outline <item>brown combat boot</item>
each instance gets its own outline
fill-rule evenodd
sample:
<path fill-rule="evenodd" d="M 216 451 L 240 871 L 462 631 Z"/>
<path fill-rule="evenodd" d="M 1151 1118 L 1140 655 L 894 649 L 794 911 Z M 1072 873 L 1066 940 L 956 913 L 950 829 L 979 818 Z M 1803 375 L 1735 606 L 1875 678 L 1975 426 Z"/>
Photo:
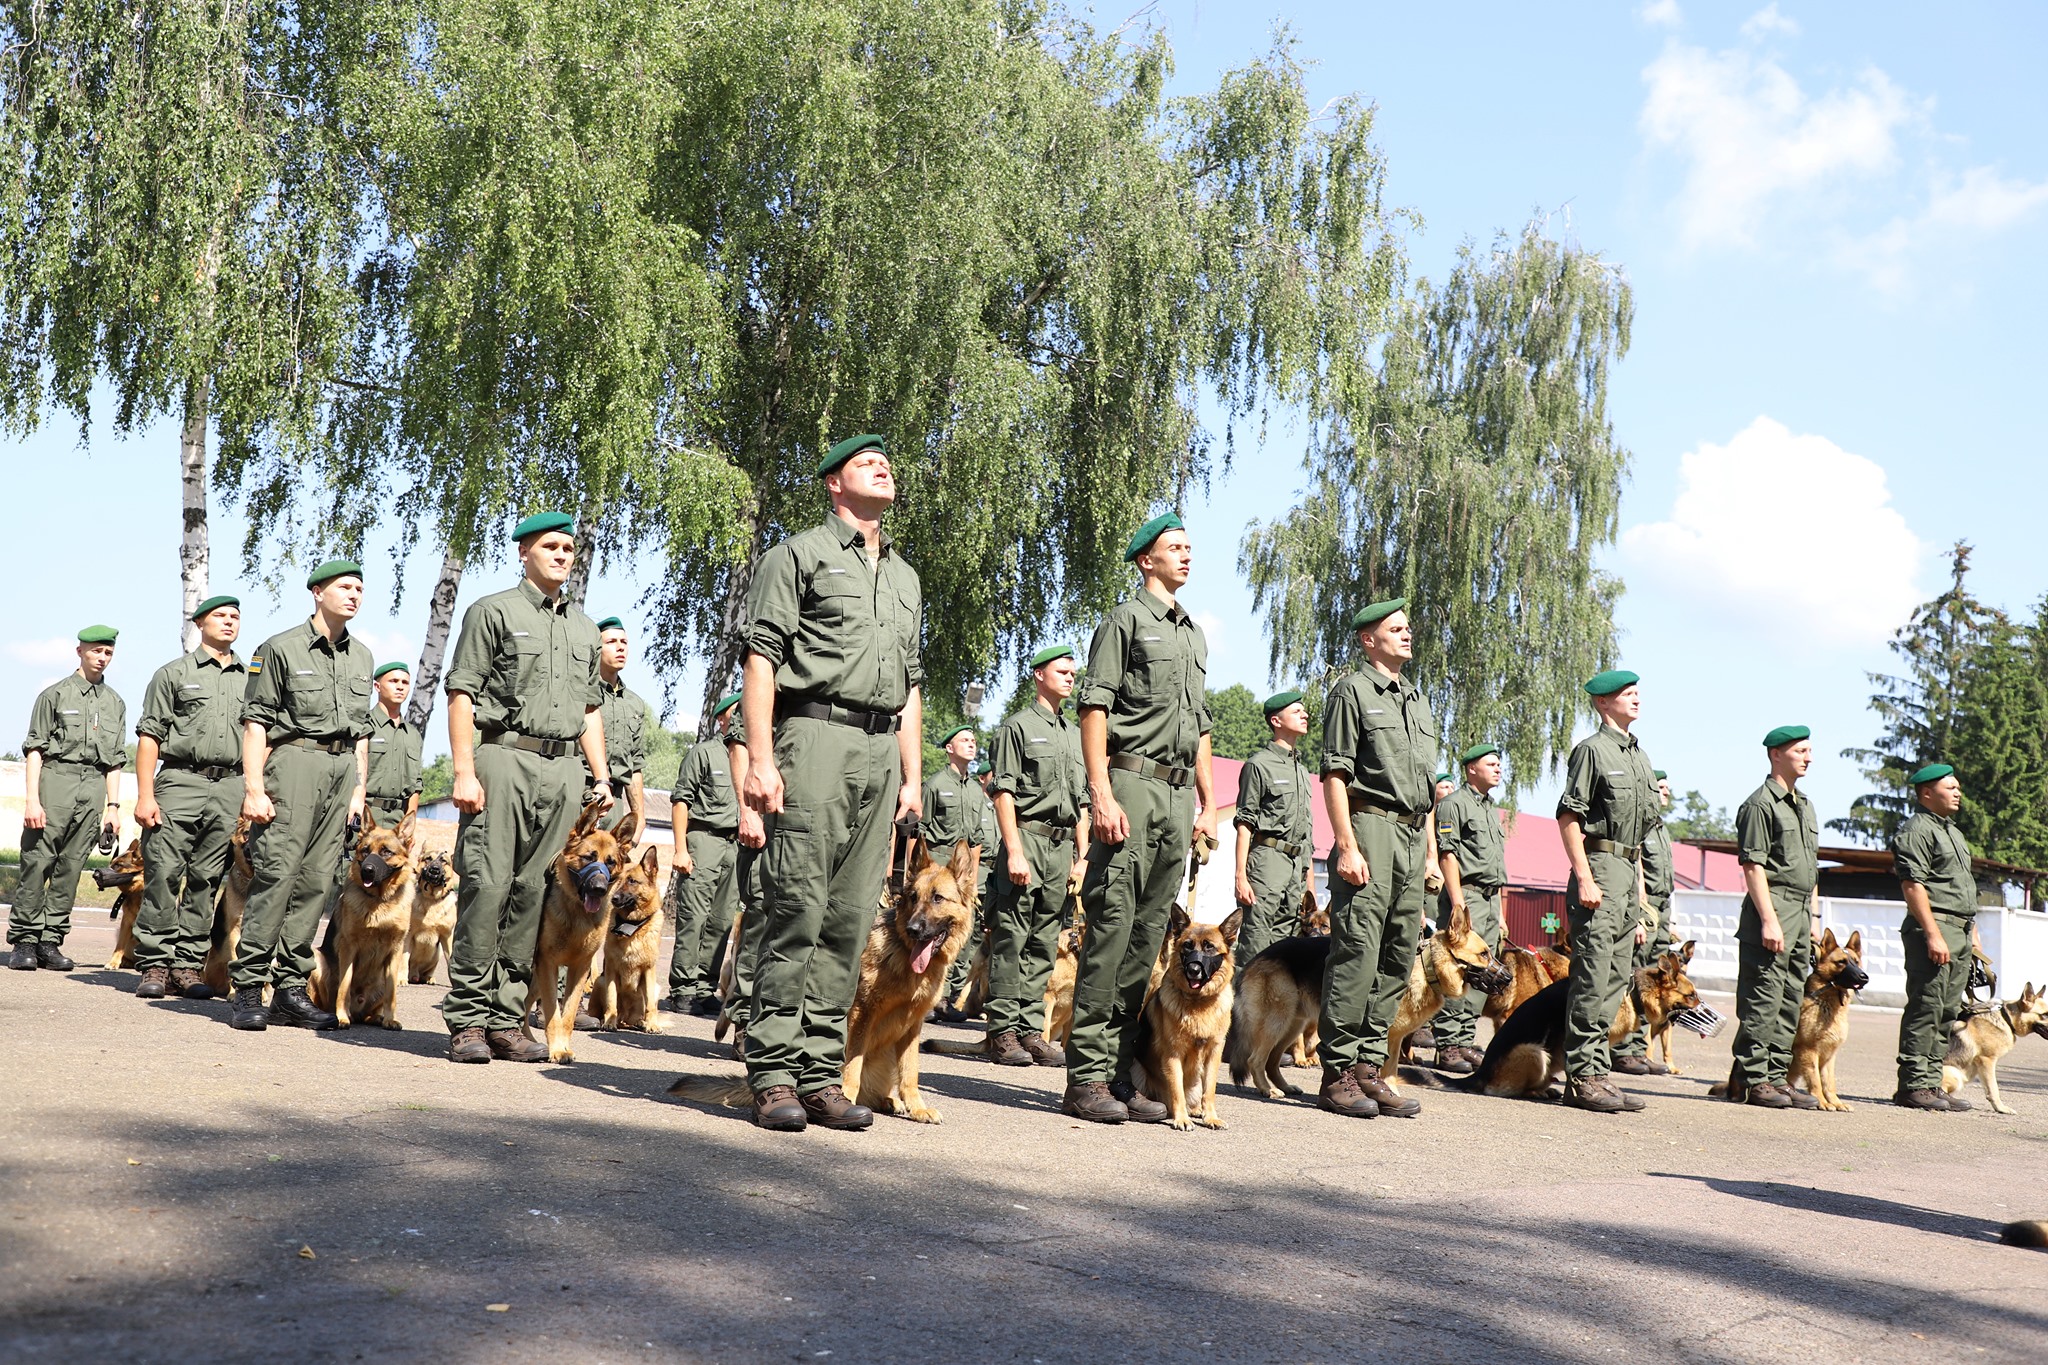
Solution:
<path fill-rule="evenodd" d="M 1382 1068 L 1360 1063 L 1351 1068 L 1351 1075 L 1360 1092 L 1376 1104 L 1381 1115 L 1395 1117 L 1413 1117 L 1419 1114 L 1421 1107 L 1418 1100 L 1403 1096 L 1385 1082 Z"/>
<path fill-rule="evenodd" d="M 1130 1122 L 1155 1123 L 1166 1121 L 1170 1113 L 1168 1106 L 1153 1100 L 1139 1091 L 1129 1081 L 1115 1081 L 1110 1083 L 1109 1093 L 1125 1107 Z"/>
<path fill-rule="evenodd" d="M 1749 1105 L 1777 1110 L 1791 1109 L 1794 1101 L 1778 1086 L 1768 1081 L 1750 1085 L 1745 1102 Z"/>
<path fill-rule="evenodd" d="M 1112 1096 L 1106 1083 L 1091 1082 L 1078 1085 L 1070 1084 L 1063 1095 L 1062 1109 L 1067 1115 L 1102 1124 L 1122 1124 L 1129 1116 L 1126 1106 Z"/>
<path fill-rule="evenodd" d="M 1958 1094 L 1942 1093 L 1941 1097 L 1946 1108 L 1952 1112 L 1969 1112 L 1973 1107 L 1972 1103 Z"/>
<path fill-rule="evenodd" d="M 1063 1048 L 1041 1035 L 1033 1034 L 1022 1038 L 1022 1047 L 1036 1065 L 1063 1068 L 1066 1064 L 1066 1057 Z"/>
<path fill-rule="evenodd" d="M 451 1062 L 470 1064 L 488 1064 L 491 1060 L 491 1051 L 486 1041 L 484 1030 L 479 1027 L 465 1027 L 455 1031 L 451 1034 L 448 1057 Z"/>
<path fill-rule="evenodd" d="M 1325 1079 L 1317 1098 L 1318 1106 L 1326 1111 L 1357 1118 L 1376 1118 L 1380 1112 L 1377 1104 L 1361 1092 L 1349 1069 Z"/>
<path fill-rule="evenodd" d="M 1033 1061 L 1032 1055 L 1019 1043 L 1018 1033 L 1008 1029 L 988 1035 L 984 1041 L 984 1053 L 988 1060 L 999 1065 L 1014 1066 L 1030 1066 Z"/>
<path fill-rule="evenodd" d="M 1599 1076 L 1568 1077 L 1565 1084 L 1564 1104 L 1596 1113 L 1616 1113 L 1626 1111 L 1625 1099 L 1604 1075 Z"/>
<path fill-rule="evenodd" d="M 134 993 L 137 998 L 150 999 L 160 999 L 165 997 L 170 976 L 170 969 L 162 966 L 152 966 L 143 971 Z"/>
<path fill-rule="evenodd" d="M 1807 1091 L 1788 1085 L 1781 1086 L 1781 1091 L 1786 1097 L 1793 1108 L 1804 1111 L 1814 1111 L 1819 1109 L 1819 1099 Z"/>
<path fill-rule="evenodd" d="M 795 1132 L 804 1131 L 808 1123 L 804 1107 L 798 1100 L 793 1086 L 777 1085 L 766 1088 L 754 1094 L 752 1120 L 755 1126 L 772 1131 Z"/>
<path fill-rule="evenodd" d="M 214 998 L 216 991 L 206 983 L 201 971 L 191 968 L 178 967 L 170 970 L 169 989 L 173 994 L 186 999 L 202 1000 Z"/>
<path fill-rule="evenodd" d="M 861 1132 L 872 1125 L 874 1115 L 872 1110 L 849 1099 L 838 1084 L 831 1084 L 818 1091 L 799 1097 L 801 1106 L 808 1121 L 830 1129 Z"/>
<path fill-rule="evenodd" d="M 498 1060 L 527 1063 L 536 1063 L 548 1060 L 548 1047 L 515 1028 L 487 1031 L 486 1040 L 491 1056 Z"/>
<path fill-rule="evenodd" d="M 1612 1072 L 1633 1076 L 1644 1076 L 1652 1074 L 1650 1063 L 1646 1057 L 1637 1055 L 1615 1056 L 1611 1059 Z"/>
<path fill-rule="evenodd" d="M 1931 1112 L 1950 1112 L 1950 1107 L 1946 1098 L 1939 1092 L 1930 1088 L 1916 1088 L 1909 1090 L 1903 1089 L 1894 1094 L 1894 1105 Z"/>

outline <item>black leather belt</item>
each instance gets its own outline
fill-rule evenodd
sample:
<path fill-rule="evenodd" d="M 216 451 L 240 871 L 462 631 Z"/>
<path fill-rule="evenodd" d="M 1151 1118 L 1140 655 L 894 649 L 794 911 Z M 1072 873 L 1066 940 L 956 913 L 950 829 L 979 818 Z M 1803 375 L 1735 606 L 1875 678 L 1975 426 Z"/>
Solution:
<path fill-rule="evenodd" d="M 1466 881 L 1460 884 L 1466 889 L 1476 891 L 1481 895 L 1489 898 L 1500 893 L 1503 888 L 1503 884 L 1489 885 Z"/>
<path fill-rule="evenodd" d="M 1250 841 L 1251 846 L 1257 848 L 1261 847 L 1276 849 L 1290 858 L 1298 858 L 1305 850 L 1299 845 L 1284 841 L 1277 836 L 1272 835 L 1254 834 Z"/>
<path fill-rule="evenodd" d="M 481 738 L 480 743 L 516 748 L 549 758 L 562 757 L 576 751 L 578 744 L 577 740 L 545 739 L 526 735 L 510 730 L 503 730 L 485 734 Z"/>
<path fill-rule="evenodd" d="M 702 833 L 710 837 L 729 842 L 736 838 L 737 828 L 716 828 L 699 825 L 691 825 L 686 833 Z"/>
<path fill-rule="evenodd" d="M 1629 846 L 1615 841 L 1602 838 L 1584 838 L 1584 847 L 1588 853 L 1604 853 L 1619 857 L 1632 862 L 1640 862 L 1642 854 L 1641 845 Z"/>
<path fill-rule="evenodd" d="M 1132 772 L 1144 777 L 1162 781 L 1173 787 L 1182 788 L 1190 785 L 1193 780 L 1193 769 L 1162 764 L 1133 755 L 1120 753 L 1109 755 L 1107 762 L 1108 768 Z"/>
<path fill-rule="evenodd" d="M 382 810 L 390 811 L 403 810 L 409 802 L 409 796 L 366 796 L 366 801 Z"/>
<path fill-rule="evenodd" d="M 1046 821 L 1026 821 L 1018 823 L 1017 827 L 1020 831 L 1032 833 L 1053 841 L 1071 840 L 1074 829 L 1074 825 L 1061 825 Z"/>
<path fill-rule="evenodd" d="M 290 747 L 310 748 L 334 755 L 353 752 L 357 741 L 346 737 L 330 739 L 318 739 L 307 736 L 297 736 L 271 745 L 272 750 Z"/>
<path fill-rule="evenodd" d="M 1392 820 L 1414 830 L 1422 829 L 1427 820 L 1429 812 L 1424 811 L 1412 812 L 1399 811 L 1369 802 L 1353 802 L 1353 809 L 1365 813 L 1375 815 Z"/>
<path fill-rule="evenodd" d="M 893 733 L 900 728 L 900 714 L 850 708 L 817 702 L 779 701 L 775 713 L 778 722 L 790 718 L 809 718 L 861 730 L 870 735 Z"/>
<path fill-rule="evenodd" d="M 162 764 L 164 769 L 197 775 L 209 781 L 219 781 L 231 776 L 239 775 L 241 771 L 239 765 L 200 766 L 182 762 L 166 761 Z"/>

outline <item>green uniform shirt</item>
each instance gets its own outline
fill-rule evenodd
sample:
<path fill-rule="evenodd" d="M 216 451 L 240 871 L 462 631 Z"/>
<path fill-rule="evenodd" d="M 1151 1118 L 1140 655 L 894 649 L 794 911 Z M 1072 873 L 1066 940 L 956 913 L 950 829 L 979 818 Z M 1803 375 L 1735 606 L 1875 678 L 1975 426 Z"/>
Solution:
<path fill-rule="evenodd" d="M 1978 912 L 1978 892 L 1967 842 L 1954 822 L 1921 809 L 1914 812 L 1895 834 L 1893 842 L 1895 874 L 1903 881 L 1915 882 L 1926 888 L 1932 910 L 1953 916 L 1974 917 Z"/>
<path fill-rule="evenodd" d="M 45 762 L 83 763 L 107 772 L 125 768 L 126 703 L 104 682 L 90 683 L 77 671 L 45 688 L 35 699 L 22 752 L 41 751 Z"/>
<path fill-rule="evenodd" d="M 739 804 L 731 781 L 728 746 L 707 740 L 696 743 L 684 754 L 671 798 L 673 804 L 686 808 L 690 828 L 722 833 L 736 830 L 739 820 Z"/>
<path fill-rule="evenodd" d="M 271 745 L 304 736 L 315 740 L 360 739 L 368 734 L 373 659 L 369 650 L 345 631 L 336 641 L 329 641 L 310 620 L 275 635 L 258 646 L 251 656 L 240 720 L 264 725 Z"/>
<path fill-rule="evenodd" d="M 1584 836 L 1609 840 L 1630 847 L 1640 846 L 1661 820 L 1661 798 L 1651 762 L 1636 738 L 1604 723 L 1600 728 L 1574 746 L 1568 761 L 1566 785 L 1557 805 L 1557 814 L 1572 813 L 1580 816 Z"/>
<path fill-rule="evenodd" d="M 1273 837 L 1307 851 L 1313 836 L 1311 797 L 1313 779 L 1296 752 L 1270 741 L 1245 760 L 1240 773 L 1237 799 L 1232 822 L 1256 835 Z"/>
<path fill-rule="evenodd" d="M 1772 890 L 1802 901 L 1808 897 L 1816 886 L 1818 871 L 1818 821 L 1811 801 L 1770 777 L 1740 805 L 1735 818 L 1740 863 L 1761 867 Z"/>
<path fill-rule="evenodd" d="M 1073 826 L 1088 803 L 1077 729 L 1064 715 L 1034 699 L 1032 704 L 1005 719 L 990 743 L 991 793 L 1008 792 L 1015 802 L 1017 821 Z"/>
<path fill-rule="evenodd" d="M 1404 677 L 1389 678 L 1375 667 L 1346 674 L 1333 687 L 1325 709 L 1323 774 L 1348 774 L 1351 794 L 1368 802 L 1403 813 L 1428 813 L 1434 804 L 1436 742 L 1434 720 L 1428 704 L 1414 684 Z"/>
<path fill-rule="evenodd" d="M 202 647 L 157 669 L 146 690 L 142 715 L 136 726 L 138 736 L 149 736 L 158 742 L 162 760 L 168 765 L 184 767 L 239 767 L 241 756 L 240 712 L 248 675 L 241 661 L 231 655 L 224 665 Z"/>
<path fill-rule="evenodd" d="M 929 846 L 938 848 L 964 842 L 991 851 L 983 842 L 983 813 L 990 803 L 975 778 L 959 776 L 951 763 L 946 763 L 925 783 L 922 792 L 921 836 Z"/>
<path fill-rule="evenodd" d="M 401 718 L 389 718 L 379 706 L 372 712 L 368 751 L 367 797 L 387 801 L 407 801 L 422 790 L 422 733 Z"/>
<path fill-rule="evenodd" d="M 586 714 L 601 702 L 597 659 L 599 634 L 592 619 L 562 596 L 551 603 L 524 577 L 515 587 L 485 596 L 466 610 L 447 676 L 446 692 L 471 696 L 479 735 L 486 736 L 507 730 L 545 740 L 574 740 L 583 733 Z"/>
<path fill-rule="evenodd" d="M 599 675 L 600 707 L 610 779 L 617 783 L 629 783 L 633 774 L 645 771 L 645 722 L 648 708 L 646 703 L 622 683 L 605 683 Z"/>
<path fill-rule="evenodd" d="M 1499 818 L 1499 809 L 1490 794 L 1482 795 L 1467 784 L 1461 784 L 1436 806 L 1437 841 L 1439 852 L 1453 854 L 1457 859 L 1461 883 L 1492 892 L 1505 884 L 1505 834 Z"/>
<path fill-rule="evenodd" d="M 1654 899 L 1669 898 L 1675 891 L 1675 871 L 1672 841 L 1668 830 L 1661 820 L 1646 836 L 1643 846 L 1643 866 L 1646 895 Z"/>
<path fill-rule="evenodd" d="M 1078 699 L 1079 708 L 1104 708 L 1108 714 L 1107 753 L 1126 753 L 1173 767 L 1193 766 L 1201 737 L 1213 728 L 1206 702 L 1206 638 L 1201 628 L 1179 603 L 1170 605 L 1145 589 L 1115 606 L 1092 638 L 1084 680 Z"/>
<path fill-rule="evenodd" d="M 749 596 L 746 646 L 775 665 L 778 690 L 784 696 L 891 714 L 904 708 L 909 691 L 923 682 L 920 642 L 922 599 L 919 575 L 894 551 L 890 538 L 883 533 L 876 566 L 868 561 L 863 533 L 836 515 L 769 550 L 758 563 Z"/>

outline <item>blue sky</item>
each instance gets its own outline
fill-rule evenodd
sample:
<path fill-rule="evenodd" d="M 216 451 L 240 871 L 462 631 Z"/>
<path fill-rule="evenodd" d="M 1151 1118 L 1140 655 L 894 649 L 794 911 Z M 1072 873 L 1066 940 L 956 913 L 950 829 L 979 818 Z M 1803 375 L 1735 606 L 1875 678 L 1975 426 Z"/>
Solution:
<path fill-rule="evenodd" d="M 1356 92 L 1376 102 L 1391 199 L 1425 219 L 1409 250 L 1417 273 L 1440 274 L 1459 241 L 1516 229 L 1535 212 L 1627 268 L 1637 296 L 1633 348 L 1611 381 L 1616 432 L 1635 457 L 1610 568 L 1626 579 L 1621 663 L 1645 675 L 1644 742 L 1677 782 L 1732 807 L 1762 776 L 1761 734 L 1781 722 L 1813 725 L 1821 758 L 1808 782 L 1825 818 L 1842 813 L 1861 785 L 1837 749 L 1871 739 L 1866 671 L 1888 667 L 1888 635 L 1942 578 L 1941 550 L 1960 537 L 1974 543 L 1977 591 L 2016 612 L 2048 589 L 2041 553 L 2042 435 L 2032 419 L 2048 281 L 2048 86 L 2038 76 L 2048 19 L 2030 6 L 1663 3 L 1597 6 L 1162 3 L 1152 12 L 1174 41 L 1178 82 L 1189 89 L 1267 49 L 1276 20 L 1297 35 L 1318 101 Z M 66 669 L 76 626 L 102 618 L 125 629 L 113 679 L 135 708 L 150 670 L 176 650 L 176 435 L 167 423 L 123 441 L 99 431 L 86 449 L 62 423 L 0 449 L 28 582 L 0 601 L 0 748 L 17 746 L 33 691 Z M 1265 640 L 1233 565 L 1246 520 L 1281 515 L 1300 480 L 1300 441 L 1277 426 L 1187 511 L 1199 558 L 1187 598 L 1212 632 L 1212 682 L 1267 686 Z M 403 611 L 387 611 L 388 546 L 376 547 L 363 630 L 382 656 L 416 658 L 434 562 L 415 557 Z M 251 642 L 299 614 L 302 595 L 250 592 Z M 241 521 L 217 513 L 214 588 L 235 587 Z M 593 589 L 593 609 L 628 610 L 639 586 L 625 573 Z M 473 571 L 462 601 L 510 580 L 504 563 Z M 1545 810 L 1555 786 L 1542 776 L 1524 801 Z M 677 689 L 687 712 L 702 689 L 691 675 Z"/>

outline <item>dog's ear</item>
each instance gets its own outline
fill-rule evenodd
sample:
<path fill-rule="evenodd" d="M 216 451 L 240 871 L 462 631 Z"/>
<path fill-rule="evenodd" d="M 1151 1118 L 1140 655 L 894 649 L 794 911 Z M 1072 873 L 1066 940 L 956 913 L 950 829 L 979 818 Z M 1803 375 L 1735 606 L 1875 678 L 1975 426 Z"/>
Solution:
<path fill-rule="evenodd" d="M 1180 938 L 1190 926 L 1191 918 L 1185 909 L 1176 902 L 1171 910 L 1167 932 L 1167 942 L 1172 942 Z"/>
<path fill-rule="evenodd" d="M 651 881 L 658 879 L 659 865 L 659 855 L 656 845 L 649 843 L 641 860 L 641 868 L 643 872 Z"/>
<path fill-rule="evenodd" d="M 395 833 L 400 842 L 407 845 L 409 855 L 413 844 L 416 828 L 416 821 L 413 812 L 408 812 L 401 819 L 396 829 Z"/>
<path fill-rule="evenodd" d="M 1861 953 L 1861 935 L 1860 929 L 1853 932 L 1844 947 L 1847 951 L 1860 959 Z"/>
<path fill-rule="evenodd" d="M 1697 940 L 1687 940 L 1678 951 L 1678 956 L 1681 962 L 1689 963 L 1693 958 Z"/>
<path fill-rule="evenodd" d="M 1243 909 L 1239 907 L 1234 909 L 1217 927 L 1228 948 L 1234 949 L 1243 921 Z"/>
<path fill-rule="evenodd" d="M 124 856 L 139 856 L 140 851 L 139 838 L 132 839 L 127 849 Z"/>
<path fill-rule="evenodd" d="M 1839 947 L 1833 929 L 1830 927 L 1825 929 L 1821 940 L 1818 946 L 1818 956 L 1824 957 L 1837 951 Z"/>
<path fill-rule="evenodd" d="M 587 835 L 595 828 L 601 816 L 601 807 L 597 802 L 591 802 L 583 807 L 572 830 L 572 839 Z"/>
<path fill-rule="evenodd" d="M 971 895 L 974 869 L 974 848 L 968 841 L 963 839 L 955 845 L 947 866 L 954 879 L 963 899 Z"/>
<path fill-rule="evenodd" d="M 361 828 L 362 834 L 367 834 L 380 828 L 375 808 L 366 803 L 363 810 L 363 822 Z"/>
<path fill-rule="evenodd" d="M 1449 935 L 1455 940 L 1460 940 L 1472 932 L 1469 911 L 1462 905 L 1453 905 L 1445 927 Z"/>

